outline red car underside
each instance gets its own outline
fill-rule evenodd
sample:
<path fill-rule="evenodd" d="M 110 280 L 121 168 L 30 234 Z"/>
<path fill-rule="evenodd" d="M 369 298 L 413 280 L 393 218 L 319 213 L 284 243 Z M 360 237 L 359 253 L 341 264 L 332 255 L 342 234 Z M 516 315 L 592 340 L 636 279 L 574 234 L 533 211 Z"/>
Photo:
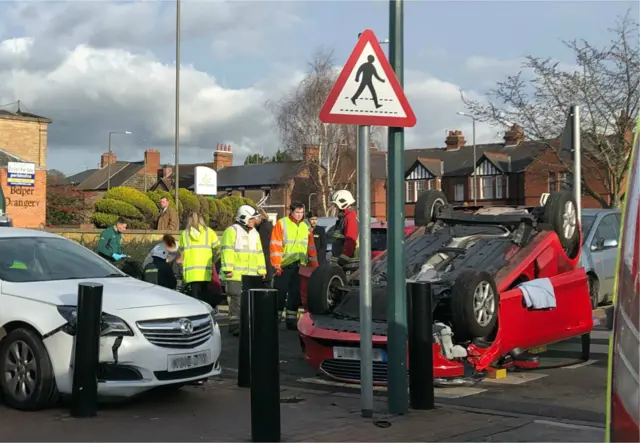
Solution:
<path fill-rule="evenodd" d="M 550 231 L 544 231 L 535 236 L 529 244 L 523 247 L 513 246 L 505 255 L 509 263 L 496 274 L 495 279 L 500 297 L 498 313 L 498 323 L 495 339 L 486 347 L 480 347 L 470 344 L 467 348 L 468 355 L 465 360 L 477 371 L 487 370 L 501 358 L 516 349 L 526 350 L 588 333 L 594 327 L 586 274 L 583 268 L 576 269 L 580 256 L 570 260 L 564 252 L 556 234 Z M 355 347 L 361 338 L 358 333 L 344 332 L 316 327 L 310 314 L 306 312 L 297 324 L 305 359 L 313 366 L 331 378 L 347 382 L 359 382 L 359 361 L 334 359 L 333 346 Z M 557 308 L 534 311 L 525 307 L 521 289 L 512 289 L 516 282 L 548 277 L 555 290 Z M 435 378 L 450 379 L 465 376 L 465 362 L 461 359 L 450 360 L 444 357 L 438 344 L 433 344 Z M 375 384 L 386 384 L 386 353 L 387 337 L 383 335 L 373 335 L 373 349 L 380 349 L 381 360 L 373 363 Z M 306 284 L 311 270 L 302 268 L 301 273 L 303 297 L 303 304 L 306 299 Z"/>

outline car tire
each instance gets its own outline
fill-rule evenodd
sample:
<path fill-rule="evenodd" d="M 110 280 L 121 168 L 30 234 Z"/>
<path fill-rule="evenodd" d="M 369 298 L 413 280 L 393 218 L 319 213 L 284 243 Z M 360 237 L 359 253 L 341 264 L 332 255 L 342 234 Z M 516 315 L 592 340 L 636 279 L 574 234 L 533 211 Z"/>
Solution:
<path fill-rule="evenodd" d="M 579 252 L 580 248 L 580 234 L 576 200 L 570 191 L 553 192 L 547 200 L 544 207 L 544 222 L 550 225 L 556 233 L 565 252 L 569 258 L 575 258 Z"/>
<path fill-rule="evenodd" d="M 451 310 L 454 336 L 457 342 L 489 337 L 494 330 L 497 323 L 499 296 L 494 279 L 487 271 L 465 270 L 460 273 L 451 289 Z"/>
<path fill-rule="evenodd" d="M 588 275 L 588 284 L 589 292 L 592 308 L 592 309 L 596 309 L 598 306 L 600 301 L 599 298 L 599 282 L 596 277 L 592 275 Z"/>
<path fill-rule="evenodd" d="M 440 209 L 448 204 L 447 198 L 443 192 L 439 190 L 426 190 L 419 195 L 415 205 L 414 217 L 416 226 L 426 226 L 435 221 Z"/>
<path fill-rule="evenodd" d="M 0 343 L 0 392 L 6 405 L 15 409 L 26 411 L 34 411 L 48 408 L 54 405 L 59 397 L 53 368 L 47 351 L 41 339 L 36 332 L 27 328 L 19 328 L 9 333 Z M 15 366 L 15 352 L 28 361 L 27 365 Z M 16 389 L 21 383 L 29 390 L 26 395 L 16 394 Z M 15 380 L 18 371 L 23 371 L 23 380 Z M 18 384 L 13 384 L 14 379 Z"/>
<path fill-rule="evenodd" d="M 309 279 L 307 293 L 307 305 L 309 313 L 320 315 L 330 313 L 339 301 L 333 293 L 332 286 L 346 286 L 347 281 L 346 274 L 340 266 L 333 264 L 326 264 L 320 266 L 314 270 Z"/>

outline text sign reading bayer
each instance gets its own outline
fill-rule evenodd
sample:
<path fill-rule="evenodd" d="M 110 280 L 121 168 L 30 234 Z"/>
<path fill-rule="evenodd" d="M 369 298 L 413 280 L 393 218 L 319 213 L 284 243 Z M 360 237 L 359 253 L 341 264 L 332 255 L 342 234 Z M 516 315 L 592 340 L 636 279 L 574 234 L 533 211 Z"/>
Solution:
<path fill-rule="evenodd" d="M 324 123 L 347 124 L 370 126 L 413 127 L 416 123 L 416 118 L 392 69 L 374 34 L 371 30 L 366 30 L 362 34 L 332 89 L 320 113 L 319 119 Z"/>

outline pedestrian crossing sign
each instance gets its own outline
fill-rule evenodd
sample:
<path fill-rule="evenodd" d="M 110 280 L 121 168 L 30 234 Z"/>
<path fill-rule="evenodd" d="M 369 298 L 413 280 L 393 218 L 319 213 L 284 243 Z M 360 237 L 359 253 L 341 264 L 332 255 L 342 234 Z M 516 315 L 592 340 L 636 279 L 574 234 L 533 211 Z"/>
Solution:
<path fill-rule="evenodd" d="M 361 35 L 352 53 L 343 68 L 321 110 L 319 117 L 322 122 L 328 123 L 370 126 L 413 127 L 416 123 L 416 118 L 409 104 L 404 92 L 375 35 L 372 30 L 365 30 Z"/>

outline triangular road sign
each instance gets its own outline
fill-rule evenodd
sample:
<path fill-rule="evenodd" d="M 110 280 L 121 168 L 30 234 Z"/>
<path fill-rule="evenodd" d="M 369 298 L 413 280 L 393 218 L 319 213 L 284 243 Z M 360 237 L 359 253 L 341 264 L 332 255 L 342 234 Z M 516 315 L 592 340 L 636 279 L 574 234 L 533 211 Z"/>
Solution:
<path fill-rule="evenodd" d="M 361 35 L 352 53 L 339 76 L 321 110 L 319 117 L 322 122 L 327 123 L 344 124 L 370 126 L 413 127 L 416 123 L 416 118 L 392 69 L 374 33 L 370 30 L 365 30 Z"/>

